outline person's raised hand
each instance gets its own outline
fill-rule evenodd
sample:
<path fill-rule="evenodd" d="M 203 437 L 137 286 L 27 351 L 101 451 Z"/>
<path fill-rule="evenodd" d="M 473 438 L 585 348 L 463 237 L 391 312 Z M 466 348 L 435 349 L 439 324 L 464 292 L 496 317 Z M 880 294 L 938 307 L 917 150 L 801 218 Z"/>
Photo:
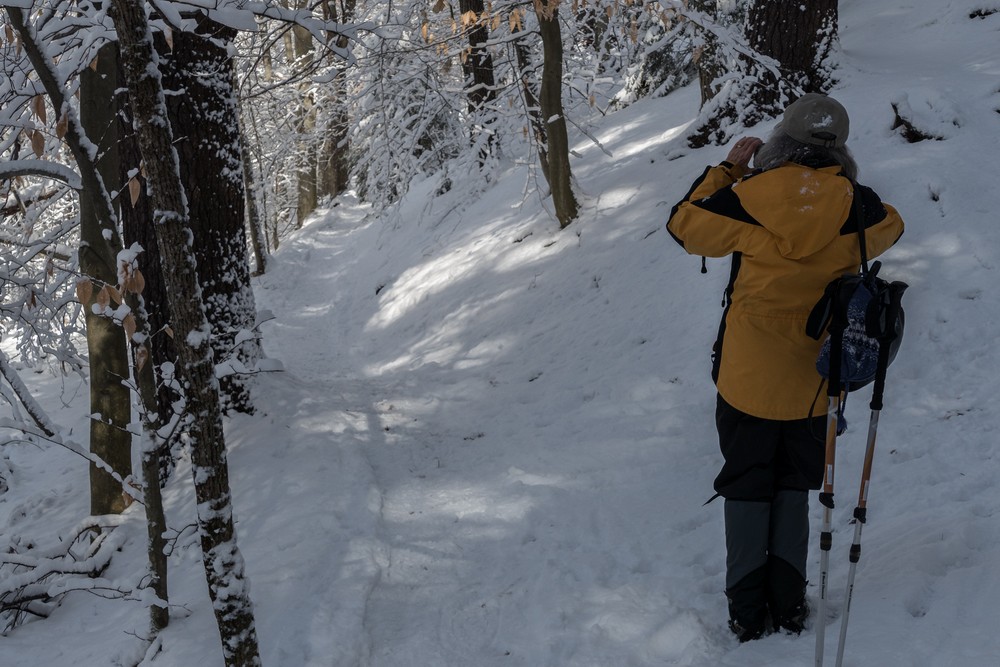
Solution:
<path fill-rule="evenodd" d="M 763 143 L 761 139 L 749 136 L 740 138 L 732 147 L 726 159 L 727 162 L 745 168 L 747 168 L 751 159 Z"/>

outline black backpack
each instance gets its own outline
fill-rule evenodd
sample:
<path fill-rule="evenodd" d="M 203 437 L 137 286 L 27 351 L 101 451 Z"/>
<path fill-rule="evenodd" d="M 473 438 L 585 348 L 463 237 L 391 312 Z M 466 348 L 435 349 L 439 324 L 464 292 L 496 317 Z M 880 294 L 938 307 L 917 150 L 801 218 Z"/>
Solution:
<path fill-rule="evenodd" d="M 824 342 L 817 359 L 816 366 L 820 375 L 829 381 L 831 395 L 837 386 L 848 392 L 854 391 L 879 378 L 884 383 L 885 371 L 895 358 L 902 338 L 905 318 L 901 303 L 902 295 L 909 285 L 899 281 L 889 282 L 877 276 L 882 264 L 877 261 L 869 268 L 864 230 L 866 221 L 863 215 L 862 199 L 856 184 L 852 208 L 857 222 L 862 264 L 860 274 L 846 274 L 828 284 L 823 295 L 814 307 L 807 322 L 806 333 L 817 341 L 825 332 L 829 334 Z M 877 387 L 877 394 L 881 396 L 881 387 Z"/>

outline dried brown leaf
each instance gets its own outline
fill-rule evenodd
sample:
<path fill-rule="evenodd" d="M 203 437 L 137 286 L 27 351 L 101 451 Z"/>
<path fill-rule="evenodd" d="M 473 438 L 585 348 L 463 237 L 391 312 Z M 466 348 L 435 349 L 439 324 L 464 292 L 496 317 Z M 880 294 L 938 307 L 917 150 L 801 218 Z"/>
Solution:
<path fill-rule="evenodd" d="M 122 323 L 123 329 L 124 329 L 129 340 L 131 340 L 137 329 L 137 324 L 135 318 L 133 314 L 129 313 L 123 320 Z"/>
<path fill-rule="evenodd" d="M 103 286 L 97 294 L 96 299 L 97 304 L 101 306 L 102 309 L 107 308 L 110 304 L 111 297 L 107 286 Z"/>
<path fill-rule="evenodd" d="M 136 294 L 140 294 L 143 292 L 145 285 L 145 280 L 143 275 L 140 270 L 136 269 L 132 276 L 133 283 L 132 288 L 132 292 Z"/>
<path fill-rule="evenodd" d="M 34 97 L 32 101 L 32 110 L 35 116 L 40 120 L 43 125 L 47 124 L 47 115 L 44 95 L 39 94 Z"/>
<path fill-rule="evenodd" d="M 111 299 L 113 301 L 118 304 L 123 303 L 122 295 L 120 291 L 117 287 L 108 285 L 106 288 Z"/>
<path fill-rule="evenodd" d="M 147 362 L 149 358 L 149 351 L 146 345 L 144 344 L 137 347 L 135 351 L 135 362 L 137 370 L 141 370 Z"/>
<path fill-rule="evenodd" d="M 56 127 L 56 134 L 59 139 L 63 139 L 68 131 L 68 114 L 65 110 L 57 122 Z"/>
<path fill-rule="evenodd" d="M 432 9 L 433 12 L 438 13 L 444 10 L 447 5 L 445 0 L 437 0 Z"/>
<path fill-rule="evenodd" d="M 44 135 L 38 130 L 34 130 L 31 134 L 31 143 L 32 149 L 36 156 L 36 157 L 41 158 L 44 153 L 45 144 Z"/>
<path fill-rule="evenodd" d="M 524 30 L 523 22 L 523 10 L 519 8 L 516 8 L 510 12 L 510 28 L 511 32 L 519 32 Z"/>
<path fill-rule="evenodd" d="M 172 329 L 168 324 L 163 327 L 163 331 L 172 339 L 174 338 L 174 333 Z"/>
<path fill-rule="evenodd" d="M 84 278 L 77 282 L 76 287 L 77 300 L 82 304 L 88 304 L 93 294 L 93 282 L 88 278 Z"/>
<path fill-rule="evenodd" d="M 134 176 L 128 181 L 128 188 L 130 196 L 131 205 L 134 208 L 137 201 L 140 195 L 141 189 L 140 183 L 138 181 Z"/>

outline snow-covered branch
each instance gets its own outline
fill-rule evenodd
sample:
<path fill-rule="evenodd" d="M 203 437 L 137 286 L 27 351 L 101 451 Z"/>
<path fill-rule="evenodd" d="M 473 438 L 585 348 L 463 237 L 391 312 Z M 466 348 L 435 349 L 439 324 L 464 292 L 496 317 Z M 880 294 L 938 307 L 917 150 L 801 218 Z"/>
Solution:
<path fill-rule="evenodd" d="M 67 166 L 53 162 L 42 160 L 12 160 L 0 162 L 0 179 L 9 179 L 21 176 L 40 176 L 58 180 L 65 183 L 75 190 L 80 190 L 82 186 L 81 178 L 79 174 Z"/>
<path fill-rule="evenodd" d="M 113 582 L 100 578 L 111 562 L 113 555 L 121 549 L 126 539 L 124 531 L 115 530 L 122 520 L 120 516 L 91 516 L 80 522 L 70 534 L 69 540 L 61 538 L 56 545 L 46 548 L 36 548 L 33 543 L 23 546 L 16 542 L 5 545 L 0 556 L 0 632 L 5 633 L 22 623 L 28 616 L 46 617 L 66 594 L 73 591 L 86 591 L 106 597 L 124 598 L 133 595 L 133 591 Z"/>

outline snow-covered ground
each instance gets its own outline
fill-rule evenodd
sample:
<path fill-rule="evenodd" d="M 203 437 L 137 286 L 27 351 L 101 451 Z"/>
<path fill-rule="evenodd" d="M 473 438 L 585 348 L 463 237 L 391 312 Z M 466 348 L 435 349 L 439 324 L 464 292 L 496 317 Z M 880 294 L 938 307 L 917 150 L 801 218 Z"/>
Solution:
<path fill-rule="evenodd" d="M 813 663 L 814 634 L 776 635 L 740 646 L 726 628 L 721 502 L 704 506 L 719 464 L 708 363 L 729 262 L 711 259 L 707 275 L 662 229 L 668 211 L 706 164 L 720 162 L 727 147 L 689 150 L 681 136 L 697 111 L 697 91 L 690 88 L 610 115 L 591 130 L 607 151 L 578 137 L 573 165 L 584 206 L 580 220 L 559 231 L 523 166 L 475 197 L 460 183 L 446 196 L 430 201 L 431 184 L 418 185 L 391 222 L 369 218 L 362 206 L 343 200 L 283 243 L 268 274 L 255 283 L 258 305 L 277 316 L 265 329 L 265 348 L 287 371 L 259 378 L 256 416 L 234 418 L 228 427 L 237 528 L 251 583 L 263 660 L 266 667 L 607 667 L 655 665 L 797 667 Z M 994 486 L 998 465 L 996 317 L 1000 234 L 993 171 L 1000 153 L 1000 12 L 970 19 L 972 11 L 1000 9 L 989 0 L 841 2 L 842 69 L 835 94 L 852 114 L 851 146 L 861 166 L 860 179 L 899 209 L 908 226 L 900 243 L 884 257 L 884 275 L 908 282 L 906 337 L 889 374 L 844 665 L 992 667 L 1000 664 L 1000 492 Z M 73 592 L 49 619 L 28 622 L 0 640 L 0 667 L 131 666 L 142 661 L 146 613 L 141 604 Z M 0 536 L 53 542 L 79 520 L 86 501 L 86 464 L 67 452 L 10 442 L 0 449 L 11 489 L 0 495 Z M 221 667 L 222 659 L 196 541 L 190 471 L 184 462 L 167 489 L 169 523 L 179 533 L 170 562 L 172 621 L 148 667 Z M 864 390 L 848 402 L 851 430 L 839 442 L 830 613 L 841 614 L 868 409 Z M 85 435 L 86 391 L 78 382 L 39 374 L 32 385 L 63 422 Z M 129 539 L 105 578 L 135 583 L 144 566 L 142 509 L 134 506 L 123 519 Z M 893 131 L 893 103 L 938 140 L 909 144 Z M 826 631 L 831 665 L 839 624 L 834 618 Z M 816 597 L 818 548 L 810 559 L 810 595 Z M 813 500 L 814 538 L 820 514 Z M 765 136 L 773 122 L 751 130 Z"/>

